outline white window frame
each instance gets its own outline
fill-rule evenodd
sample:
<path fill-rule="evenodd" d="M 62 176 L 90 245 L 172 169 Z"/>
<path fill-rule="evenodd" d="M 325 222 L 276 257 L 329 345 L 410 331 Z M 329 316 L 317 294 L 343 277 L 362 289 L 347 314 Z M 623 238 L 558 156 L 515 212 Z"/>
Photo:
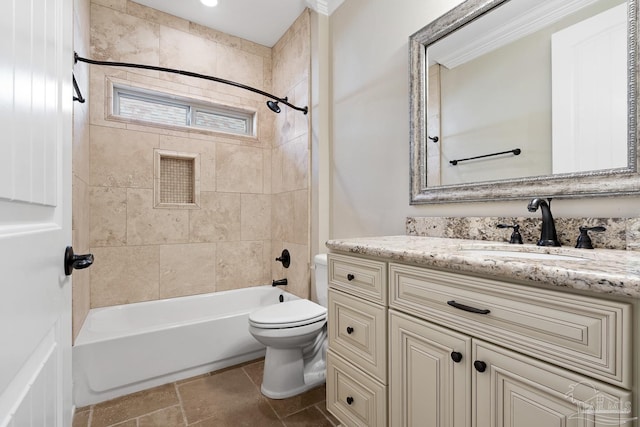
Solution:
<path fill-rule="evenodd" d="M 112 84 L 112 91 L 113 102 L 112 107 L 112 115 L 120 120 L 133 121 L 150 125 L 169 128 L 185 128 L 243 136 L 248 137 L 255 137 L 256 122 L 256 113 L 253 111 L 245 110 L 214 103 L 207 103 L 162 92 L 117 84 Z M 120 115 L 120 99 L 123 94 L 126 97 L 172 106 L 181 107 L 186 110 L 186 121 L 184 125 L 167 124 L 162 122 L 133 118 Z M 245 121 L 245 132 L 238 132 L 228 129 L 200 126 L 195 126 L 195 113 L 201 112 Z"/>

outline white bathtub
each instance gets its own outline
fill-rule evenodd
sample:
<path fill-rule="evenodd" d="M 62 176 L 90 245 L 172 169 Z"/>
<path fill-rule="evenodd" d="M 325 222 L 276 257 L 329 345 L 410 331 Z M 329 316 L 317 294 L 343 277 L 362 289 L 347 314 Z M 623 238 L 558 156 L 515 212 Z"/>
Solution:
<path fill-rule="evenodd" d="M 77 407 L 96 403 L 141 390 L 223 368 L 264 356 L 265 348 L 248 333 L 248 314 L 261 307 L 278 303 L 281 293 L 286 301 L 297 297 L 268 285 L 251 288 L 94 309 L 90 310 L 73 347 L 74 400 Z"/>

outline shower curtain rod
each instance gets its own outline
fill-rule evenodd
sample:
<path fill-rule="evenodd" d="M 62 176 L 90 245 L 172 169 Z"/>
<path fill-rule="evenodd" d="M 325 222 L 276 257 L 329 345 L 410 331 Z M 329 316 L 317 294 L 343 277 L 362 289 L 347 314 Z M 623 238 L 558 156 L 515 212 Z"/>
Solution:
<path fill-rule="evenodd" d="M 282 103 L 298 111 L 302 111 L 306 115 L 308 112 L 308 107 L 299 107 L 289 103 L 287 97 L 281 98 L 261 90 L 239 83 L 233 81 L 220 78 L 187 71 L 168 68 L 148 65 L 121 62 L 103 61 L 99 61 L 81 57 L 74 51 L 74 59 L 76 64 L 78 61 L 96 65 L 124 67 L 152 70 L 177 74 L 218 82 L 254 92 L 269 98 L 275 100 L 275 104 Z M 271 110 L 275 112 L 279 112 L 279 108 L 275 105 L 278 111 L 272 108 L 273 103 L 269 104 L 269 100 L 268 105 Z"/>

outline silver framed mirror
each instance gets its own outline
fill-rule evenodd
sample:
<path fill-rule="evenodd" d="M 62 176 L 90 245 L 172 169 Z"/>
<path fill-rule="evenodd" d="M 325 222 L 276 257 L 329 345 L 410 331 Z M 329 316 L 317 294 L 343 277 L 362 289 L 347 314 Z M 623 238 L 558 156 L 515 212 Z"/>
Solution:
<path fill-rule="evenodd" d="M 640 174 L 638 170 L 638 89 L 637 85 L 638 63 L 638 5 L 636 0 L 468 0 L 410 36 L 410 204 L 416 204 L 525 199 L 533 196 L 562 198 L 629 195 L 640 194 Z M 618 123 L 622 119 L 625 125 L 612 132 L 611 127 L 593 128 L 588 124 L 601 122 L 586 114 L 587 120 L 577 124 L 566 118 L 562 94 L 557 96 L 556 91 L 571 85 L 558 83 L 562 74 L 553 70 L 553 83 L 548 76 L 542 89 L 531 89 L 531 77 L 521 77 L 532 67 L 525 65 L 510 73 L 504 65 L 497 66 L 496 56 L 515 64 L 500 49 L 523 52 L 530 62 L 543 63 L 541 67 L 551 68 L 551 56 L 568 57 L 560 44 L 565 29 L 584 21 L 582 15 L 596 9 L 598 16 L 613 7 L 621 10 L 624 28 L 623 64 L 619 65 L 626 77 L 621 88 L 623 99 L 615 104 Z M 489 132 L 490 124 L 484 125 L 481 114 L 491 106 L 502 107 L 502 95 L 484 94 L 486 103 L 472 108 L 474 102 L 462 97 L 473 91 L 467 89 L 467 82 L 479 74 L 478 68 L 456 75 L 450 70 L 461 70 L 469 64 L 482 61 L 486 69 L 497 68 L 504 74 L 492 78 L 500 83 L 515 82 L 512 86 L 525 87 L 529 93 L 518 97 L 529 101 L 540 92 L 550 105 L 522 115 L 526 117 L 507 125 L 503 117 L 487 119 L 499 123 Z M 555 39 L 536 43 L 545 49 L 542 60 L 536 59 L 535 49 L 497 43 L 513 30 L 497 29 L 496 22 L 511 23 L 513 28 L 524 28 L 523 23 L 545 21 L 545 31 Z M 591 166 L 571 165 L 581 152 L 589 153 L 592 159 L 583 161 L 587 165 L 613 151 L 613 134 L 620 145 L 617 161 Z M 456 58 L 465 58 L 475 48 L 479 53 L 471 54 L 471 59 L 450 59 L 456 38 L 465 40 L 461 32 L 469 30 L 478 47 L 469 49 L 469 35 Z M 505 18 L 498 14 L 513 13 L 518 7 L 527 9 L 528 15 Z M 495 44 L 493 57 L 490 61 L 483 50 L 487 44 Z M 562 132 L 563 127 L 572 132 L 572 148 L 567 149 L 569 139 Z M 510 112 L 519 107 L 506 106 L 495 110 Z M 566 6 L 578 11 L 574 16 L 571 11 L 557 12 Z M 476 129 L 460 126 L 476 121 Z M 571 64 L 569 68 L 585 69 L 584 65 Z M 581 132 L 583 128 L 591 132 L 586 139 Z M 517 41 L 533 36 L 513 36 Z M 471 110 L 470 116 L 461 115 L 466 108 Z M 581 27 L 594 28 L 593 23 L 589 22 Z M 587 88 L 602 86 L 587 82 Z M 493 177 L 493 172 L 507 173 Z M 431 69 L 443 70 L 434 74 Z M 606 107 L 606 114 L 614 109 Z M 565 113 L 558 119 L 556 113 Z M 583 104 L 595 105 L 600 101 Z M 608 77 L 601 82 L 613 80 Z"/>

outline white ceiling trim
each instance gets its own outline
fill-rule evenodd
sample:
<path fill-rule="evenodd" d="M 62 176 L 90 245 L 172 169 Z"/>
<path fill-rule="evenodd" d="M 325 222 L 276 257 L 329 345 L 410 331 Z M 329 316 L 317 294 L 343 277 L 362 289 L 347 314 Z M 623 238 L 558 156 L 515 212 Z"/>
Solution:
<path fill-rule="evenodd" d="M 312 9 L 321 14 L 329 16 L 345 1 L 343 0 L 306 0 L 307 5 Z"/>
<path fill-rule="evenodd" d="M 531 34 L 597 1 L 598 0 L 549 0 L 542 4 L 537 0 L 531 0 L 527 8 L 534 6 L 527 10 L 511 9 L 505 6 L 497 9 L 487 16 L 491 16 L 492 20 L 504 23 L 499 25 L 488 20 L 480 19 L 447 37 L 429 48 L 429 62 L 435 61 L 450 69 L 454 68 L 485 54 Z M 462 34 L 469 30 L 471 30 L 466 36 Z M 526 2 L 522 2 L 518 4 L 524 6 Z M 519 2 L 512 2 L 514 6 Z M 456 37 L 461 39 L 455 41 Z"/>

